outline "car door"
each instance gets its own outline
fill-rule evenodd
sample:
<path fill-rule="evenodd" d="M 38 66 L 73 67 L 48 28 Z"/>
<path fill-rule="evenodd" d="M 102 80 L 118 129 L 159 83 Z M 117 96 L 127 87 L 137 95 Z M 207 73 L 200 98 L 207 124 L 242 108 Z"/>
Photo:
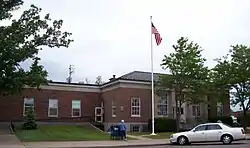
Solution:
<path fill-rule="evenodd" d="M 206 130 L 206 125 L 200 125 L 198 126 L 191 131 L 190 130 L 190 135 L 188 136 L 191 143 L 192 142 L 202 142 L 206 140 L 205 132 Z"/>
<path fill-rule="evenodd" d="M 221 133 L 222 135 L 223 130 L 221 126 L 217 124 L 209 124 L 211 125 L 207 125 L 207 128 L 205 132 L 206 137 L 206 141 L 220 141 Z"/>

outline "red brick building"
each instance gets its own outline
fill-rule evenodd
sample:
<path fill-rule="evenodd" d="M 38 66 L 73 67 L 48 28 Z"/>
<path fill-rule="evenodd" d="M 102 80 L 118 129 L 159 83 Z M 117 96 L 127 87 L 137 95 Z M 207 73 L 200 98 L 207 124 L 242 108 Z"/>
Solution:
<path fill-rule="evenodd" d="M 151 88 L 150 84 L 151 78 L 151 73 L 135 71 L 117 78 L 113 77 L 110 81 L 102 85 L 88 84 L 56 82 L 51 82 L 45 86 L 41 86 L 39 90 L 31 88 L 25 88 L 22 93 L 17 94 L 8 98 L 4 98 L 0 99 L 0 121 L 22 121 L 25 115 L 26 110 L 32 105 L 36 115 L 36 119 L 40 121 L 80 122 L 89 122 L 93 120 L 104 123 L 106 129 L 112 124 L 119 123 L 122 119 L 126 121 L 129 131 L 138 131 L 147 130 L 147 123 L 149 118 L 151 118 Z M 215 115 L 229 115 L 230 109 L 229 100 L 223 104 L 214 104 L 209 106 L 204 104 L 198 105 L 183 104 L 181 111 L 182 126 L 192 125 L 194 117 L 199 117 L 202 121 L 206 120 L 208 116 Z M 175 92 L 169 89 L 160 96 L 155 95 L 155 117 L 175 117 L 175 104 L 174 102 Z M 155 80 L 157 80 L 159 74 L 155 74 Z"/>

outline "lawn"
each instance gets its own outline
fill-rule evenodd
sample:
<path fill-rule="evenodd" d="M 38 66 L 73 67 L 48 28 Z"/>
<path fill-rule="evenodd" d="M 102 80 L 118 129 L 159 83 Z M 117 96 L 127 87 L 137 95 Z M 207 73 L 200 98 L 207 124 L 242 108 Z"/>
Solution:
<path fill-rule="evenodd" d="M 130 134 L 128 135 L 141 136 L 146 138 L 155 139 L 169 139 L 171 135 L 172 134 L 174 134 L 170 132 L 156 133 L 156 135 L 152 136 L 154 135 L 149 135 L 152 133 L 146 132 L 131 132 L 127 134 Z"/>
<path fill-rule="evenodd" d="M 87 126 L 67 125 L 39 125 L 39 128 L 36 130 L 29 130 L 29 131 L 17 129 L 15 135 L 22 141 L 49 141 L 94 141 L 109 140 L 110 138 L 109 134 L 107 133 L 101 132 L 97 130 L 92 127 L 88 126 Z"/>

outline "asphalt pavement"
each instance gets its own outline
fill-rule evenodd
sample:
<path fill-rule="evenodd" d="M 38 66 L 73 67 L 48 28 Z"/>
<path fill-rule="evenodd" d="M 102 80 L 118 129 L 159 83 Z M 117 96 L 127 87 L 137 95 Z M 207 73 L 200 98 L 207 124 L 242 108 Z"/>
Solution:
<path fill-rule="evenodd" d="M 219 148 L 217 147 L 222 148 L 250 148 L 250 140 L 248 140 L 244 141 L 234 142 L 230 145 L 224 145 L 221 143 L 201 143 L 193 144 L 185 146 L 172 145 L 158 146 L 153 146 L 139 147 L 142 148 Z M 140 148 L 138 147 L 127 147 L 130 148 Z"/>

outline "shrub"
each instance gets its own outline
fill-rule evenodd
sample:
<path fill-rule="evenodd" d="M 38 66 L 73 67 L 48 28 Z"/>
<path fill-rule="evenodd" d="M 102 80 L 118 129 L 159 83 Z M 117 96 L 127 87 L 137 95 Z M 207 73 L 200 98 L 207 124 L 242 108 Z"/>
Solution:
<path fill-rule="evenodd" d="M 208 119 L 209 122 L 215 123 L 219 121 L 220 121 L 225 124 L 232 126 L 233 126 L 233 121 L 232 117 L 224 116 L 216 116 L 218 117 L 213 117 Z"/>
<path fill-rule="evenodd" d="M 27 114 L 25 118 L 24 122 L 22 126 L 22 129 L 26 130 L 30 130 L 37 129 L 37 124 L 36 124 L 34 112 L 33 107 L 31 107 L 27 110 Z"/>
<path fill-rule="evenodd" d="M 176 121 L 175 119 L 165 118 L 155 118 L 155 132 L 175 132 L 177 128 L 176 127 Z M 149 131 L 152 131 L 152 119 L 149 119 L 148 124 Z"/>
<path fill-rule="evenodd" d="M 241 125 L 245 125 L 245 127 L 250 126 L 250 115 L 245 116 L 247 117 L 241 116 L 237 118 L 237 122 L 241 124 Z"/>

